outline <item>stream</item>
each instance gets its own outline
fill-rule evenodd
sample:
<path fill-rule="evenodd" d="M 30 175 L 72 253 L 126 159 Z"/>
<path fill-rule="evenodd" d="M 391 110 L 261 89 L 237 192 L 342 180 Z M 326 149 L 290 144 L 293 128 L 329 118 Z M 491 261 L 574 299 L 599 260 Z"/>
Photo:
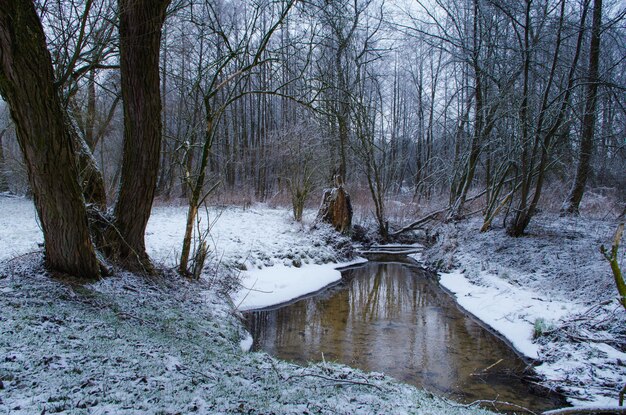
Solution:
<path fill-rule="evenodd" d="M 364 265 L 342 271 L 342 282 L 315 294 L 275 308 L 250 312 L 246 314 L 249 329 L 254 339 L 253 350 L 263 350 L 278 358 L 302 364 L 309 362 L 334 361 L 364 370 L 382 372 L 399 380 L 465 403 L 481 400 L 505 401 L 537 411 L 555 408 L 563 404 L 558 396 L 546 397 L 544 392 L 523 378 L 527 373 L 528 364 L 522 359 L 502 340 L 459 309 L 453 298 L 441 288 L 433 278 L 415 265 L 392 262 L 370 262 Z"/>

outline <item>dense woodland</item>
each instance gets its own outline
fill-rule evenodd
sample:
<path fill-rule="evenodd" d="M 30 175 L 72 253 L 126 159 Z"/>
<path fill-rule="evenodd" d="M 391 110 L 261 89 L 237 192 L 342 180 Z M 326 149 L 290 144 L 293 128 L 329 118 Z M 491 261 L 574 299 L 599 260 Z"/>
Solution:
<path fill-rule="evenodd" d="M 51 267 L 88 276 L 100 275 L 98 251 L 134 270 L 151 271 L 142 238 L 154 197 L 189 203 L 188 234 L 191 238 L 202 204 L 263 202 L 292 205 L 295 219 L 301 220 L 303 208 L 318 203 L 322 188 L 344 181 L 356 204 L 372 217 L 382 238 L 415 220 L 436 213 L 441 220 L 454 220 L 470 214 L 484 215 L 484 231 L 499 217 L 511 236 L 520 236 L 543 205 L 560 208 L 564 214 L 577 214 L 586 189 L 606 196 L 616 204 L 606 207 L 607 213 L 626 200 L 626 8 L 615 0 L 394 0 L 251 0 L 247 1 L 145 0 L 83 0 L 61 1 L 0 0 L 0 92 L 6 102 L 0 103 L 0 192 L 34 195 L 46 241 L 46 260 Z M 182 272 L 191 272 L 203 250 L 186 238 L 180 261 Z"/>

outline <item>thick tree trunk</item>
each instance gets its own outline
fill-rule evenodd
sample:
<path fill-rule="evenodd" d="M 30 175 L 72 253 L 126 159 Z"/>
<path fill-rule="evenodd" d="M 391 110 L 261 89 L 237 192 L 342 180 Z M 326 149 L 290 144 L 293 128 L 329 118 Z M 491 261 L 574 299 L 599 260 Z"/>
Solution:
<path fill-rule="evenodd" d="M 26 162 L 29 180 L 44 234 L 46 263 L 49 268 L 86 278 L 97 278 L 100 274 L 99 266 L 89 234 L 87 217 L 78 177 L 78 172 L 71 134 L 71 127 L 67 124 L 53 80 L 53 72 L 50 55 L 47 49 L 43 30 L 32 1 L 28 0 L 0 0 L 0 91 L 9 105 L 16 128 L 18 140 Z"/>
<path fill-rule="evenodd" d="M 0 131 L 0 193 L 9 192 L 9 188 L 7 178 L 6 180 L 5 163 L 4 152 L 2 140 L 5 133 L 6 133 L 7 129 L 3 129 L 5 130 Z"/>
<path fill-rule="evenodd" d="M 170 0 L 119 0 L 120 63 L 121 85 L 124 107 L 124 148 L 120 188 L 114 213 L 115 219 L 115 228 L 111 235 L 115 239 L 113 251 L 128 269 L 152 273 L 152 267 L 145 249 L 144 233 L 151 211 L 156 184 L 160 155 L 162 125 L 161 120 L 161 104 L 159 74 L 159 57 L 161 29 L 165 19 L 165 13 Z"/>
<path fill-rule="evenodd" d="M 579 212 L 579 206 L 583 196 L 588 176 L 591 169 L 590 165 L 593 148 L 593 142 L 596 119 L 597 97 L 599 66 L 600 43 L 602 8 L 602 0 L 594 0 L 594 7 L 591 38 L 589 55 L 590 59 L 589 64 L 588 82 L 585 95 L 585 108 L 582 121 L 581 143 L 579 151 L 577 168 L 574 182 L 567 199 L 564 203 L 562 209 L 562 214 L 570 214 L 577 215 Z"/>
<path fill-rule="evenodd" d="M 351 229 L 352 212 L 353 213 L 349 195 L 345 190 L 343 186 L 339 186 L 334 188 L 325 190 L 316 220 L 331 224 L 336 230 L 342 233 L 348 233 Z"/>

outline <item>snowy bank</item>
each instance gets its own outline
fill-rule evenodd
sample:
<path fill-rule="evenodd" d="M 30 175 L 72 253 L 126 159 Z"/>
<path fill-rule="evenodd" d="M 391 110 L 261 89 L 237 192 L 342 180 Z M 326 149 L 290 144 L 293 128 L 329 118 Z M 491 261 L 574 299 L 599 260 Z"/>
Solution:
<path fill-rule="evenodd" d="M 558 301 L 543 301 L 537 293 L 523 289 L 488 273 L 481 274 L 481 279 L 487 284 L 483 285 L 472 284 L 461 272 L 440 273 L 440 284 L 455 295 L 459 305 L 470 312 L 493 329 L 501 334 L 511 343 L 513 347 L 524 355 L 534 360 L 539 359 L 540 344 L 533 342 L 533 329 L 537 320 L 548 316 L 552 319 L 561 318 L 569 313 L 573 312 L 572 304 Z"/>
<path fill-rule="evenodd" d="M 325 287 L 341 280 L 341 272 L 337 269 L 365 262 L 365 259 L 359 258 L 352 261 L 317 265 L 315 264 L 305 265 L 299 268 L 282 265 L 248 271 L 242 273 L 240 290 L 233 294 L 233 303 L 238 310 L 244 310 L 259 309 L 283 303 L 320 290 Z"/>
<path fill-rule="evenodd" d="M 616 292 L 610 269 L 598 251 L 599 246 L 610 241 L 614 226 L 613 222 L 579 218 L 560 218 L 555 215 L 543 215 L 532 220 L 527 237 L 509 238 L 502 228 L 479 234 L 480 221 L 474 220 L 441 227 L 438 242 L 422 256 L 431 267 L 450 270 L 440 273 L 440 283 L 455 296 L 460 306 L 501 334 L 522 354 L 541 363 L 534 368 L 544 379 L 543 384 L 549 388 L 563 392 L 571 403 L 579 406 L 616 405 L 619 392 L 626 381 L 626 314 L 616 300 Z"/>

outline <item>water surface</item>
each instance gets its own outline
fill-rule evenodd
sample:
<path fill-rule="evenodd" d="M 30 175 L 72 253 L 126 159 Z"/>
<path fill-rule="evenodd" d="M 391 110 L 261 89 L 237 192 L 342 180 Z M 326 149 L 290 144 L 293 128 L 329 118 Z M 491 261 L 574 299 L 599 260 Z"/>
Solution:
<path fill-rule="evenodd" d="M 434 280 L 418 268 L 406 264 L 374 262 L 344 271 L 342 282 L 315 295 L 275 309 L 251 312 L 247 315 L 249 328 L 254 338 L 253 350 L 263 350 L 279 358 L 304 364 L 308 362 L 335 361 L 365 370 L 383 372 L 405 382 L 466 402 L 485 399 L 507 401 L 536 410 L 552 408 L 558 405 L 558 398 L 547 398 L 532 390 L 529 383 L 522 380 L 528 366 L 506 343 L 459 310 L 453 298 L 442 290 Z"/>

